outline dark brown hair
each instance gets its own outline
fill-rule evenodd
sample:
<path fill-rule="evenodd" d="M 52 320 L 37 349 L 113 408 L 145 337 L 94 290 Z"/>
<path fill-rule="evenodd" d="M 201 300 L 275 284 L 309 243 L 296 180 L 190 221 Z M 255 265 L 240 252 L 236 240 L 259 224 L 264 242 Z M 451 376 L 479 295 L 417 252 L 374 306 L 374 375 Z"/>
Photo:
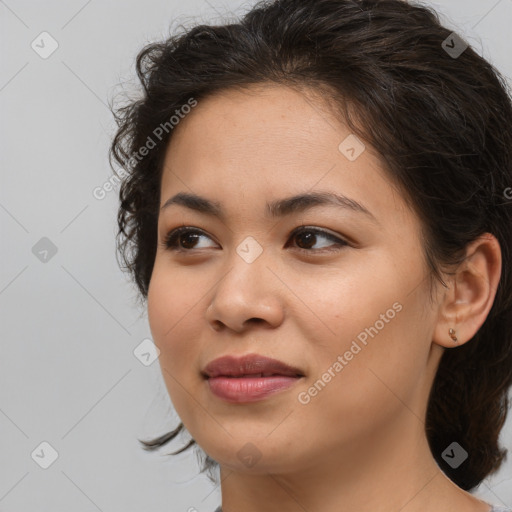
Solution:
<path fill-rule="evenodd" d="M 443 284 L 442 271 L 461 262 L 467 245 L 485 232 L 492 233 L 500 243 L 503 259 L 502 273 L 494 304 L 485 322 L 472 340 L 443 354 L 430 394 L 426 420 L 426 433 L 435 461 L 458 486 L 469 491 L 500 466 L 507 451 L 499 447 L 498 438 L 508 412 L 508 390 L 512 383 L 512 201 L 506 191 L 512 187 L 512 108 L 508 86 L 498 71 L 469 46 L 458 56 L 448 53 L 447 47 L 461 46 L 431 8 L 398 0 L 281 0 L 260 2 L 238 21 L 220 26 L 198 25 L 140 50 L 135 66 L 144 91 L 141 98 L 118 108 L 114 115 L 119 126 L 109 153 L 125 174 L 120 191 L 118 246 L 123 268 L 131 273 L 144 303 L 152 273 L 157 244 L 157 226 L 161 175 L 165 151 L 173 131 L 169 127 L 153 149 L 140 159 L 140 149 L 155 137 L 155 128 L 164 124 L 192 98 L 199 101 L 222 90 L 271 83 L 322 92 L 355 134 L 377 150 L 393 181 L 422 221 L 425 257 L 432 275 Z M 455 440 L 468 452 L 468 459 L 455 470 L 443 460 L 442 453 Z M 140 441 L 149 450 L 170 442 L 185 428 L 181 422 L 174 431 L 149 441 Z M 217 463 L 207 456 L 203 470 L 212 469 Z M 191 439 L 177 454 L 196 443 Z"/>

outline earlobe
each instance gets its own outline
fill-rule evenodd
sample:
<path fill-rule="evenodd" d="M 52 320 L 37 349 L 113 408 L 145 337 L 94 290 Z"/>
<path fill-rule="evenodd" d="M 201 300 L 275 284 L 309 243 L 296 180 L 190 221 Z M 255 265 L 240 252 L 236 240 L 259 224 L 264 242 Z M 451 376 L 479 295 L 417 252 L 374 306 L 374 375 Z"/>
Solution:
<path fill-rule="evenodd" d="M 456 331 L 452 328 L 449 329 L 449 334 L 453 342 L 458 343 L 458 339 L 456 335 Z"/>
<path fill-rule="evenodd" d="M 493 304 L 501 275 L 502 258 L 499 243 L 493 235 L 486 233 L 468 245 L 465 258 L 456 270 L 449 283 L 447 292 L 439 306 L 439 317 L 434 332 L 433 342 L 447 348 L 454 347 L 465 343 L 473 338 L 485 321 Z"/>

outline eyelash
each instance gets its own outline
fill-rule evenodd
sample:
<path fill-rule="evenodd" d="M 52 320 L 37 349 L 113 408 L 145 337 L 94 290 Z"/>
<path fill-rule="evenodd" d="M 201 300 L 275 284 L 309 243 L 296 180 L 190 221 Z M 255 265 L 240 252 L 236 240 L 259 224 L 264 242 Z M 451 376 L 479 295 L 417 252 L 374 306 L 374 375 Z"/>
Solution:
<path fill-rule="evenodd" d="M 350 244 L 348 242 L 329 233 L 320 229 L 303 226 L 294 230 L 290 235 L 289 239 L 305 232 L 320 235 L 334 242 L 335 248 L 310 249 L 294 248 L 303 253 L 318 253 L 335 252 L 339 251 Z M 185 249 L 178 246 L 179 236 L 186 233 L 193 233 L 209 237 L 202 230 L 185 226 L 183 226 L 173 230 L 166 235 L 162 245 L 166 249 L 171 251 L 185 253 L 194 251 L 194 249 Z"/>

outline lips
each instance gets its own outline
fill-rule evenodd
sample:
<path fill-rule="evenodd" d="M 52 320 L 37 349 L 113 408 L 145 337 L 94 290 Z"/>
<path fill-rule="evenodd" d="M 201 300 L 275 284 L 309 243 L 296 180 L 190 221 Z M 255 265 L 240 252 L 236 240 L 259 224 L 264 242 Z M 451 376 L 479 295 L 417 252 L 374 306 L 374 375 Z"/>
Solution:
<path fill-rule="evenodd" d="M 301 377 L 305 374 L 299 369 L 281 361 L 256 354 L 251 354 L 240 357 L 230 356 L 224 356 L 214 360 L 207 364 L 201 373 L 206 378 L 214 378 L 219 376 L 236 378 L 251 377 L 267 377 L 276 376 Z"/>
<path fill-rule="evenodd" d="M 291 388 L 304 378 L 304 373 L 299 369 L 281 361 L 256 354 L 251 354 L 240 357 L 226 356 L 211 361 L 201 372 L 212 394 L 225 402 L 236 404 L 247 404 L 253 402 L 259 402 Z"/>

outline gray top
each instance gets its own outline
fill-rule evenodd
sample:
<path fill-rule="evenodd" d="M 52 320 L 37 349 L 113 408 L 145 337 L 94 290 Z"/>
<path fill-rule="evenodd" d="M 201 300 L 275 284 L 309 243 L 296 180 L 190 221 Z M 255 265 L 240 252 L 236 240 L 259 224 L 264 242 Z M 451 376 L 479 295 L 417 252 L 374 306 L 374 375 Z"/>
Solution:
<path fill-rule="evenodd" d="M 512 509 L 501 506 L 493 506 L 493 508 L 488 512 L 512 512 Z M 222 509 L 220 505 L 215 511 L 216 512 L 222 512 Z"/>

